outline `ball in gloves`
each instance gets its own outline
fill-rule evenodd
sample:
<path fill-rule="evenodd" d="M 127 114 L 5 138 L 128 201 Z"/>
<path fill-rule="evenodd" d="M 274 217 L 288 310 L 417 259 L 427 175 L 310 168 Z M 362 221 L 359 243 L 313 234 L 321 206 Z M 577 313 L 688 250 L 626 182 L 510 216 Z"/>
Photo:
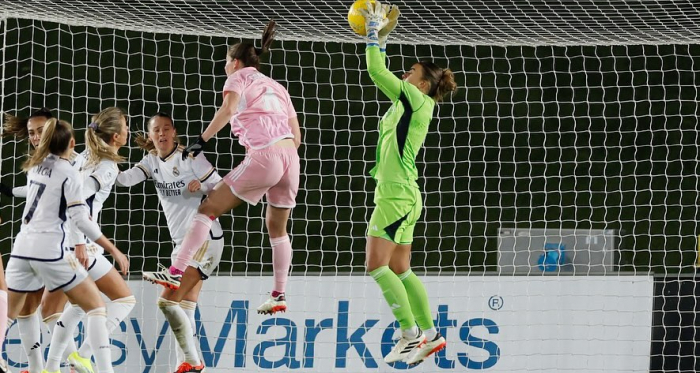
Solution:
<path fill-rule="evenodd" d="M 367 32 L 365 25 L 366 22 L 361 10 L 367 10 L 367 3 L 375 3 L 375 0 L 356 0 L 352 5 L 349 10 L 348 17 L 348 21 L 353 31 L 359 35 L 366 36 Z"/>

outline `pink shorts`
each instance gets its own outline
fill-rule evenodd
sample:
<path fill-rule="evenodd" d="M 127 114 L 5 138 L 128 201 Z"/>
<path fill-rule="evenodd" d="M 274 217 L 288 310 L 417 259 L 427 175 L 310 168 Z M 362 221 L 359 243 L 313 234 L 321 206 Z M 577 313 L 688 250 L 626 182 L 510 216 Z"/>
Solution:
<path fill-rule="evenodd" d="M 255 205 L 266 195 L 268 204 L 280 208 L 292 208 L 296 206 L 296 197 L 298 192 L 300 173 L 300 163 L 296 148 L 287 148 L 271 146 L 258 150 L 250 150 L 243 161 L 223 178 L 224 182 L 229 186 L 234 195 L 251 205 Z"/>

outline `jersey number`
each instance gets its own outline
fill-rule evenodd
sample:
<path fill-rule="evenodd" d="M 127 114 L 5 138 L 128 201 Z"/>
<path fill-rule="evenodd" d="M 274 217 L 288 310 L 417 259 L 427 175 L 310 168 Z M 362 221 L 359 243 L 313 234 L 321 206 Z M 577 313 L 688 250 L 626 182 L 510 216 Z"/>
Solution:
<path fill-rule="evenodd" d="M 265 109 L 269 112 L 283 113 L 284 111 L 280 100 L 271 88 L 268 88 L 263 97 L 263 102 Z"/>
<path fill-rule="evenodd" d="M 24 218 L 25 225 L 30 222 L 36 209 L 46 187 L 46 184 L 30 180 L 30 185 L 29 196 L 33 195 L 34 197 L 32 202 L 30 208 Z"/>

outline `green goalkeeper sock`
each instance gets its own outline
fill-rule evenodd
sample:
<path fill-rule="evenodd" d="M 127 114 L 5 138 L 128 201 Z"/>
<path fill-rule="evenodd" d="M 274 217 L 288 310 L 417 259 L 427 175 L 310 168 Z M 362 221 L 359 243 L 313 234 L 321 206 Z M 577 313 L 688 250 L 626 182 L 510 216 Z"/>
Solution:
<path fill-rule="evenodd" d="M 378 284 L 382 290 L 384 296 L 391 309 L 393 314 L 398 321 L 402 330 L 411 330 L 416 325 L 407 294 L 406 290 L 398 276 L 387 266 L 382 266 L 370 272 L 370 274 Z"/>
<path fill-rule="evenodd" d="M 402 281 L 402 282 L 405 289 L 412 309 L 412 313 L 420 329 L 424 331 L 428 330 L 434 327 L 434 323 L 432 317 L 426 289 L 420 279 L 410 270 L 410 269 L 397 277 Z"/>

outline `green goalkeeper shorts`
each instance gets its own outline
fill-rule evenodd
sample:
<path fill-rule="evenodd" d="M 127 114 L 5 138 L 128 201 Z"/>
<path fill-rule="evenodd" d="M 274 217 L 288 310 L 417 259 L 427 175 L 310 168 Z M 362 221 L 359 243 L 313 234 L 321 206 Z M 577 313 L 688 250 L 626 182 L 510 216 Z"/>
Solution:
<path fill-rule="evenodd" d="M 422 206 L 422 199 L 420 191 L 417 187 L 398 183 L 383 182 L 376 186 L 374 199 L 375 207 L 370 220 L 367 234 L 370 236 L 383 238 L 399 244 L 411 244 L 413 241 L 413 235 L 416 223 L 421 214 Z"/>

